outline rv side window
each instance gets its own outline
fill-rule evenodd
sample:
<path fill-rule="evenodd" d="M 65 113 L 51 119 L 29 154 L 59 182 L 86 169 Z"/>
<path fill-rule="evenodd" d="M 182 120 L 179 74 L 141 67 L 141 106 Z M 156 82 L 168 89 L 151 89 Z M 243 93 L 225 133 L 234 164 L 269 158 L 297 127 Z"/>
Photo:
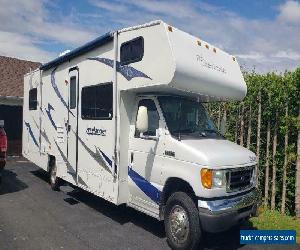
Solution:
<path fill-rule="evenodd" d="M 37 88 L 32 88 L 34 89 L 30 89 L 29 92 L 29 110 L 37 110 Z"/>
<path fill-rule="evenodd" d="M 120 60 L 122 65 L 125 65 L 131 63 L 137 62 L 142 60 L 144 53 L 144 41 L 143 37 L 139 37 L 129 41 L 122 44 L 120 50 Z"/>
<path fill-rule="evenodd" d="M 108 83 L 104 84 L 85 87 L 82 88 L 81 97 L 81 115 L 82 119 L 101 120 L 111 120 L 113 115 L 113 90 L 112 83 Z"/>
<path fill-rule="evenodd" d="M 159 115 L 154 101 L 150 99 L 144 99 L 139 101 L 138 108 L 141 106 L 143 106 L 147 107 L 148 115 L 148 131 L 144 132 L 143 135 L 152 136 L 156 136 L 156 129 L 160 128 L 159 127 Z M 139 137 L 139 133 L 136 129 L 135 133 L 135 137 Z"/>
<path fill-rule="evenodd" d="M 72 109 L 76 108 L 76 77 L 74 76 L 70 78 L 70 102 L 69 106 L 70 104 L 70 109 Z"/>

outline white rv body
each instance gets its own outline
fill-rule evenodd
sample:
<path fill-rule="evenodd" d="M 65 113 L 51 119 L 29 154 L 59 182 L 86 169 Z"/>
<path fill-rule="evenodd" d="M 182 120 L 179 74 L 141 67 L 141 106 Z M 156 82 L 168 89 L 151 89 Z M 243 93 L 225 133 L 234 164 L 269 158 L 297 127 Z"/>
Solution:
<path fill-rule="evenodd" d="M 126 204 L 158 219 L 162 219 L 166 185 L 175 180 L 179 180 L 189 185 L 198 201 L 198 208 L 212 213 L 217 209 L 225 209 L 220 201 L 210 200 L 214 197 L 229 197 L 247 192 L 244 196 L 226 203 L 239 208 L 256 205 L 254 186 L 254 182 L 242 189 L 230 192 L 225 188 L 207 189 L 201 184 L 200 173 L 202 168 L 207 167 L 214 169 L 237 169 L 253 167 L 256 163 L 255 154 L 229 141 L 212 138 L 192 138 L 181 140 L 171 135 L 158 96 L 179 96 L 200 101 L 242 100 L 246 94 L 246 85 L 236 59 L 225 52 L 199 39 L 168 25 L 161 21 L 154 22 L 109 33 L 44 65 L 24 77 L 23 134 L 23 155 L 44 170 L 49 171 L 49 157 L 55 157 L 58 177 L 109 201 L 115 204 Z M 139 100 L 145 100 L 156 106 L 159 123 L 154 136 L 136 135 L 136 117 Z M 120 62 L 120 51 L 122 44 L 141 37 L 143 41 L 143 54 L 141 59 L 124 65 Z M 97 104 L 98 99 L 82 100 L 86 93 L 92 95 L 97 86 L 112 92 L 111 111 L 92 110 L 90 102 Z M 37 88 L 37 103 L 31 100 L 32 110 L 29 109 L 29 91 Z M 98 112 L 107 114 L 105 119 L 87 119 Z M 102 96 L 98 101 L 105 100 L 106 96 Z M 245 195 L 248 202 L 243 201 Z M 88 115 L 83 117 L 85 111 Z"/>

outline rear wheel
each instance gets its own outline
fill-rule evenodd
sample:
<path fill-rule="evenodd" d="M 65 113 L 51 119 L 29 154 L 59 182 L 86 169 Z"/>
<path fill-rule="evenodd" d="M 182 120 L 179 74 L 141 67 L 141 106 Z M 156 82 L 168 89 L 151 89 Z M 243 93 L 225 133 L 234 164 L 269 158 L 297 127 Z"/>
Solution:
<path fill-rule="evenodd" d="M 165 229 L 167 237 L 168 242 L 172 249 L 196 249 L 200 242 L 201 236 L 201 232 L 198 211 L 197 207 L 193 201 L 190 196 L 183 192 L 176 192 L 170 196 L 167 202 L 165 212 Z"/>
<path fill-rule="evenodd" d="M 57 167 L 55 163 L 55 162 L 51 161 L 53 162 L 50 162 L 50 167 L 49 172 L 50 176 L 49 180 L 50 178 L 50 185 L 52 189 L 52 190 L 57 191 L 59 190 L 60 182 L 59 178 L 57 176 Z"/>

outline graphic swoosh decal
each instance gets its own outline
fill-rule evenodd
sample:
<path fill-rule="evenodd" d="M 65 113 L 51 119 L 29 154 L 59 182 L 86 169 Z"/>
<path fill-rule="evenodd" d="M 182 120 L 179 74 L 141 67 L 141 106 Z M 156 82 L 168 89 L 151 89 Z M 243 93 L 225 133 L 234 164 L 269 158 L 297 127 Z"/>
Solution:
<path fill-rule="evenodd" d="M 39 130 L 39 126 L 34 118 L 32 116 L 32 119 L 37 129 Z"/>
<path fill-rule="evenodd" d="M 153 201 L 157 204 L 159 204 L 161 196 L 161 191 L 154 186 L 148 181 L 143 177 L 136 172 L 130 167 L 128 167 L 128 174 L 129 176 L 136 185 Z"/>
<path fill-rule="evenodd" d="M 45 140 L 46 140 L 48 144 L 52 144 L 51 143 L 45 131 L 45 128 L 42 132 L 41 130 L 41 134 Z"/>
<path fill-rule="evenodd" d="M 49 102 L 48 104 L 48 109 L 45 108 L 45 110 L 50 121 L 52 125 L 55 129 L 56 130 L 57 130 L 57 126 L 54 121 L 51 114 L 51 111 L 55 109 L 53 107 Z"/>
<path fill-rule="evenodd" d="M 96 153 L 91 150 L 84 142 L 79 136 L 78 139 L 82 145 L 89 154 L 99 165 L 103 167 L 106 171 L 111 172 L 111 170 L 108 165 L 111 167 L 111 160 L 99 149 L 95 146 L 96 150 Z M 105 159 L 108 159 L 108 164 Z M 73 130 L 72 131 L 75 133 Z"/>
<path fill-rule="evenodd" d="M 34 135 L 31 127 L 29 123 L 27 122 L 25 122 L 25 124 L 30 135 L 34 143 L 38 148 L 39 146 L 39 145 Z"/>
<path fill-rule="evenodd" d="M 101 156 L 104 161 L 105 159 L 106 165 L 108 162 L 108 164 L 111 169 L 112 165 L 112 160 L 110 160 L 110 158 L 106 155 L 105 154 L 105 153 L 95 146 L 96 150 L 100 156 Z"/>
<path fill-rule="evenodd" d="M 42 137 L 46 140 L 48 144 L 51 144 L 49 139 L 45 131 L 45 129 L 42 131 L 41 132 Z M 39 126 L 35 120 L 34 118 L 33 120 L 35 125 L 38 130 L 39 130 Z"/>
<path fill-rule="evenodd" d="M 68 109 L 68 105 L 62 96 L 60 92 L 56 83 L 55 76 L 55 72 L 57 68 L 57 67 L 53 69 L 51 73 L 51 84 L 56 94 L 62 103 L 69 111 L 72 115 L 73 116 L 75 117 L 73 113 Z"/>
<path fill-rule="evenodd" d="M 116 61 L 117 72 L 121 73 L 123 77 L 124 77 L 129 81 L 137 77 L 147 78 L 152 80 L 152 78 L 151 78 L 144 73 L 136 69 L 131 66 L 125 65 L 121 65 L 121 63 L 117 61 L 117 63 Z M 114 60 L 106 58 L 92 57 L 94 58 L 86 58 L 89 60 L 94 60 L 102 63 L 112 68 L 113 68 L 114 64 Z"/>
<path fill-rule="evenodd" d="M 55 140 L 54 140 L 57 147 L 61 156 L 62 157 L 64 162 L 65 162 L 67 167 L 67 171 L 72 177 L 75 182 L 76 182 L 76 171 L 71 165 L 67 158 L 64 154 L 63 152 Z M 78 177 L 78 181 L 82 183 L 83 185 L 87 186 L 87 185 L 82 179 L 79 175 Z"/>

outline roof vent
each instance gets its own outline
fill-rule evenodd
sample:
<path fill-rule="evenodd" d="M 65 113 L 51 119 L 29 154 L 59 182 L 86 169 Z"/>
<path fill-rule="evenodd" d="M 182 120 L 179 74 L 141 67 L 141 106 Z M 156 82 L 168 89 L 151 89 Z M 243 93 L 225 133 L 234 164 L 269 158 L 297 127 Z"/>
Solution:
<path fill-rule="evenodd" d="M 62 52 L 59 54 L 59 57 L 63 56 L 72 51 L 70 50 L 66 50 Z"/>

